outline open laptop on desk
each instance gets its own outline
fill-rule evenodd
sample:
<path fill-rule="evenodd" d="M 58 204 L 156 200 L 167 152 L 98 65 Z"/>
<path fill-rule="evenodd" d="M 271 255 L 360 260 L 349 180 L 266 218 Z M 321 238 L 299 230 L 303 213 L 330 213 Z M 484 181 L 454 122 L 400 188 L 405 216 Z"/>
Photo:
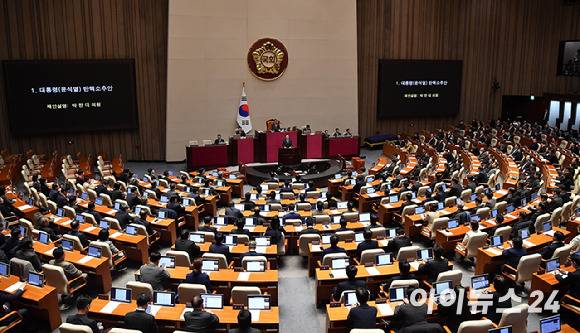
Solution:
<path fill-rule="evenodd" d="M 428 249 L 423 249 L 417 250 L 417 261 L 428 260 L 433 259 L 433 249 L 431 248 L 426 248 Z"/>
<path fill-rule="evenodd" d="M 338 202 L 337 205 L 337 209 L 342 210 L 342 209 L 346 209 L 348 208 L 347 206 L 348 202 L 344 201 L 340 202 Z"/>
<path fill-rule="evenodd" d="M 37 273 L 33 272 L 29 272 L 28 277 L 28 282 L 29 284 L 34 286 L 41 287 L 41 289 L 44 285 L 44 275 L 42 274 Z"/>
<path fill-rule="evenodd" d="M 227 222 L 225 217 L 221 216 L 222 217 L 214 217 L 214 224 L 217 226 L 223 226 L 227 225 Z"/>
<path fill-rule="evenodd" d="M 344 269 L 350 264 L 349 259 L 350 258 L 333 258 L 331 261 L 331 269 L 334 270 L 342 270 Z"/>
<path fill-rule="evenodd" d="M 256 245 L 259 246 L 270 246 L 271 244 L 271 240 L 269 236 L 256 236 L 254 240 L 256 241 Z"/>
<path fill-rule="evenodd" d="M 386 231 L 386 239 L 391 239 L 396 237 L 396 228 L 387 228 Z"/>
<path fill-rule="evenodd" d="M 540 333 L 556 333 L 561 331 L 561 321 L 559 313 L 558 315 L 551 316 L 540 320 Z"/>
<path fill-rule="evenodd" d="M 271 308 L 270 295 L 249 295 L 247 296 L 248 304 L 248 310 L 270 310 Z"/>
<path fill-rule="evenodd" d="M 441 297 L 445 297 L 448 294 L 452 293 L 453 291 L 452 281 L 448 280 L 444 281 L 442 281 L 434 283 L 433 287 L 434 291 L 435 302 L 438 304 Z"/>
<path fill-rule="evenodd" d="M 126 234 L 134 236 L 137 235 L 137 227 L 129 225 L 126 228 L 125 232 Z"/>
<path fill-rule="evenodd" d="M 265 272 L 266 268 L 265 262 L 263 261 L 247 261 L 246 264 L 246 272 Z"/>
<path fill-rule="evenodd" d="M 330 239 L 332 235 L 328 234 L 323 234 L 321 238 L 321 243 L 322 245 L 326 245 L 330 244 Z"/>
<path fill-rule="evenodd" d="M 200 295 L 203 301 L 204 308 L 207 309 L 223 309 L 223 295 L 221 294 L 202 294 Z"/>
<path fill-rule="evenodd" d="M 0 276 L 9 277 L 10 277 L 9 269 L 9 265 L 5 263 L 1 263 L 0 261 Z"/>
<path fill-rule="evenodd" d="M 459 227 L 459 222 L 456 220 L 449 220 L 447 224 L 448 231 L 449 230 L 451 230 L 456 228 Z"/>
<path fill-rule="evenodd" d="M 205 242 L 205 235 L 203 234 L 198 233 L 194 232 L 190 232 L 188 238 L 191 242 L 192 241 L 197 244 L 204 244 Z"/>
<path fill-rule="evenodd" d="M 154 305 L 163 306 L 167 306 L 174 307 L 175 305 L 175 293 L 173 292 L 160 292 L 154 291 L 154 299 L 153 303 Z"/>
<path fill-rule="evenodd" d="M 104 229 L 108 229 L 110 228 L 110 224 L 109 222 L 105 220 L 101 220 L 99 223 L 99 228 Z"/>
<path fill-rule="evenodd" d="M 175 267 L 175 257 L 173 256 L 162 256 L 160 260 L 159 261 L 159 266 L 168 269 L 174 269 Z"/>
<path fill-rule="evenodd" d="M 390 288 L 389 291 L 389 300 L 391 303 L 403 301 L 406 297 L 406 289 L 403 287 L 398 287 L 396 288 Z"/>
<path fill-rule="evenodd" d="M 224 235 L 224 239 L 223 243 L 224 245 L 232 247 L 237 245 L 237 236 L 233 235 L 226 235 L 225 237 Z"/>
<path fill-rule="evenodd" d="M 477 295 L 481 294 L 484 290 L 487 290 L 490 286 L 489 274 L 484 274 L 483 275 L 473 276 L 471 279 L 471 284 L 472 288 L 476 295 Z"/>
<path fill-rule="evenodd" d="M 492 236 L 490 239 L 490 246 L 493 247 L 498 247 L 503 245 L 503 236 L 501 235 L 497 235 L 499 236 Z"/>
<path fill-rule="evenodd" d="M 41 243 L 47 245 L 50 243 L 50 239 L 48 233 L 41 231 L 39 231 L 38 240 Z"/>
<path fill-rule="evenodd" d="M 111 290 L 111 301 L 121 302 L 126 303 L 131 303 L 132 290 L 131 289 L 121 288 L 112 287 Z"/>
<path fill-rule="evenodd" d="M 364 237 L 363 232 L 359 232 L 355 233 L 355 241 L 357 244 L 362 242 L 364 241 Z"/>
<path fill-rule="evenodd" d="M 95 246 L 89 245 L 88 248 L 87 255 L 92 257 L 100 259 L 102 255 L 102 248 L 99 246 Z"/>
<path fill-rule="evenodd" d="M 559 274 L 558 268 L 559 270 L 560 266 L 560 260 L 559 258 L 555 258 L 547 261 L 546 262 L 546 272 L 548 273 L 555 274 Z"/>
<path fill-rule="evenodd" d="M 490 329 L 489 328 L 488 333 L 512 333 L 512 327 L 511 325 L 509 326 L 502 327 Z"/>
<path fill-rule="evenodd" d="M 102 206 L 103 202 L 103 199 L 101 198 L 96 198 L 95 201 L 95 205 L 98 206 Z"/>
<path fill-rule="evenodd" d="M 351 307 L 357 303 L 356 292 L 357 291 L 349 290 L 348 291 L 344 291 L 344 306 L 347 307 Z"/>
<path fill-rule="evenodd" d="M 380 254 L 375 257 L 375 262 L 376 266 L 392 265 L 393 263 L 393 254 L 391 253 L 386 253 L 384 254 Z"/>
<path fill-rule="evenodd" d="M 360 213 L 359 216 L 359 222 L 363 223 L 368 222 L 370 222 L 370 213 L 366 212 L 368 213 Z"/>
<path fill-rule="evenodd" d="M 204 259 L 206 258 L 202 259 L 202 265 L 201 270 L 205 272 L 218 271 L 219 271 L 219 260 L 217 259 Z"/>
<path fill-rule="evenodd" d="M 71 252 L 74 251 L 74 243 L 72 240 L 64 239 L 61 241 L 61 245 L 63 249 L 63 250 Z"/>

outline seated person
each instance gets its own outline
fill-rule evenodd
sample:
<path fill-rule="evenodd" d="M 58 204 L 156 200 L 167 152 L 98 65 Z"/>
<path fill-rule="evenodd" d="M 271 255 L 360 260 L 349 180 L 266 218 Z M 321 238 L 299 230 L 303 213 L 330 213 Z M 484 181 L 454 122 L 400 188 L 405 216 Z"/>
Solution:
<path fill-rule="evenodd" d="M 345 249 L 341 247 L 338 246 L 339 238 L 336 234 L 333 234 L 330 238 L 330 247 L 326 248 L 322 251 L 322 257 L 323 259 L 325 255 L 333 253 L 346 253 Z"/>
<path fill-rule="evenodd" d="M 444 333 L 443 329 L 439 324 L 427 322 L 428 306 L 425 302 L 420 302 L 421 294 L 420 292 L 414 292 L 416 288 L 411 287 L 407 288 L 407 298 L 404 299 L 402 304 L 395 307 L 393 319 L 402 321 L 404 323 L 399 333 L 412 332 L 431 332 L 429 333 L 439 332 Z M 409 301 L 413 299 L 413 303 Z"/>
<path fill-rule="evenodd" d="M 238 219 L 236 223 L 236 227 L 238 228 L 232 230 L 230 233 L 232 235 L 239 235 L 237 234 L 247 235 L 251 240 L 251 234 L 249 230 L 244 228 L 245 224 L 245 221 L 242 219 Z"/>
<path fill-rule="evenodd" d="M 40 226 L 37 230 L 45 232 L 48 234 L 51 241 L 55 241 L 59 239 L 61 235 L 57 235 L 52 228 L 49 227 L 49 219 L 46 217 L 41 217 L 39 223 L 40 221 Z"/>
<path fill-rule="evenodd" d="M 263 254 L 256 252 L 256 249 L 257 245 L 256 241 L 250 241 L 248 244 L 249 251 L 243 254 L 242 257 L 242 258 L 248 256 L 263 256 Z"/>
<path fill-rule="evenodd" d="M 68 316 L 65 322 L 72 324 L 89 326 L 93 333 L 101 333 L 105 332 L 104 327 L 100 325 L 94 320 L 89 318 L 88 315 L 92 298 L 87 295 L 81 295 L 76 299 L 77 314 Z"/>
<path fill-rule="evenodd" d="M 193 268 L 192 272 L 187 274 L 185 281 L 186 283 L 199 284 L 206 286 L 207 292 L 211 294 L 211 286 L 210 279 L 209 275 L 201 270 L 203 264 L 203 260 L 201 257 L 197 257 L 193 262 L 192 266 Z"/>
<path fill-rule="evenodd" d="M 250 192 L 246 192 L 244 198 L 244 200 L 242 200 L 239 202 L 244 204 L 244 210 L 251 210 L 255 207 L 255 203 L 251 200 L 251 194 Z"/>
<path fill-rule="evenodd" d="M 572 254 L 571 259 L 572 265 L 575 270 L 574 272 L 569 273 L 563 270 L 560 270 L 560 273 L 568 275 L 556 275 L 556 279 L 560 282 L 560 286 L 570 286 L 569 291 L 568 290 L 569 295 L 577 299 L 580 299 L 580 255 L 576 254 Z"/>
<path fill-rule="evenodd" d="M 246 309 L 241 309 L 237 317 L 239 328 L 234 328 L 229 330 L 229 333 L 258 333 L 262 332 L 259 329 L 251 327 L 252 317 L 252 316 L 250 311 Z"/>
<path fill-rule="evenodd" d="M 449 270 L 448 260 L 444 256 L 444 250 L 442 246 L 437 243 L 433 248 L 433 252 L 434 258 L 428 261 L 424 260 L 419 266 L 418 272 L 422 273 L 426 273 L 428 277 L 426 281 L 433 285 L 440 273 Z"/>
<path fill-rule="evenodd" d="M 148 236 L 152 236 L 155 232 L 152 226 L 152 223 L 147 220 L 147 218 L 149 214 L 145 209 L 141 210 L 139 216 L 134 217 L 133 222 L 133 223 L 144 226 L 146 230 Z"/>
<path fill-rule="evenodd" d="M 98 237 L 98 241 L 101 242 L 107 243 L 113 256 L 117 255 L 120 251 L 113 243 L 109 238 L 109 229 L 101 229 L 99 232 Z M 124 263 L 123 261 L 115 266 L 116 271 L 123 271 L 127 269 L 127 267 Z M 118 257 L 122 257 L 125 255 L 122 253 L 118 255 Z"/>
<path fill-rule="evenodd" d="M 220 144 L 225 143 L 224 139 L 222 139 L 221 134 L 218 134 L 216 139 L 214 140 L 214 144 L 216 145 Z"/>
<path fill-rule="evenodd" d="M 128 206 L 124 204 L 121 204 L 119 210 L 115 213 L 114 218 L 118 220 L 120 225 L 122 229 L 126 229 L 126 226 L 132 221 L 132 217 L 129 215 L 128 210 Z"/>
<path fill-rule="evenodd" d="M 340 301 L 342 293 L 347 290 L 355 290 L 359 288 L 367 288 L 366 282 L 363 280 L 359 280 L 355 279 L 358 271 L 357 267 L 354 265 L 350 265 L 346 267 L 346 273 L 348 280 L 339 282 L 333 294 L 334 301 Z"/>
<path fill-rule="evenodd" d="M 189 236 L 190 230 L 183 228 L 180 234 L 180 238 L 175 242 L 174 251 L 183 251 L 189 254 L 190 262 L 193 262 L 197 258 L 201 256 L 200 247 L 193 242 L 194 241 L 189 240 Z"/>
<path fill-rule="evenodd" d="M 411 239 L 410 237 L 405 235 L 405 231 L 404 228 L 398 228 L 396 232 L 397 233 L 397 237 L 389 241 L 388 245 L 385 249 L 386 252 L 392 252 L 395 258 L 397 256 L 400 249 L 401 248 L 407 246 L 411 246 L 412 244 Z"/>
<path fill-rule="evenodd" d="M 24 237 L 20 243 L 20 249 L 16 251 L 15 256 L 17 258 L 28 261 L 32 264 L 36 272 L 42 271 L 42 264 L 33 247 L 33 240 L 29 237 Z"/>
<path fill-rule="evenodd" d="M 347 228 L 347 226 L 348 222 L 345 216 L 341 216 L 340 219 L 339 224 L 340 222 L 340 227 L 335 230 L 335 232 L 346 231 L 350 231 L 353 229 Z"/>
<path fill-rule="evenodd" d="M 82 275 L 83 273 L 78 269 L 71 263 L 65 260 L 66 258 L 66 254 L 62 247 L 56 247 L 53 251 L 53 255 L 54 259 L 50 260 L 49 264 L 61 267 L 64 271 L 65 275 L 69 281 Z"/>
<path fill-rule="evenodd" d="M 169 199 L 169 203 L 167 204 L 166 208 L 175 211 L 178 216 L 181 216 L 185 214 L 185 207 L 178 202 L 179 198 L 180 197 L 176 194 L 172 194 Z M 176 185 L 173 182 L 172 185 Z"/>
<path fill-rule="evenodd" d="M 516 270 L 520 260 L 523 256 L 527 254 L 527 249 L 523 245 L 523 239 L 519 236 L 515 236 L 512 240 L 507 243 L 513 246 L 503 250 L 502 253 L 505 259 L 504 265 L 508 265 Z"/>
<path fill-rule="evenodd" d="M 494 322 L 494 323 L 498 324 L 501 319 L 502 315 L 501 310 L 513 307 L 512 306 L 511 297 L 506 297 L 510 288 L 509 281 L 502 275 L 496 275 L 493 280 L 493 285 L 496 292 L 491 292 L 489 289 L 483 292 L 492 294 L 492 305 L 488 311 L 487 318 Z M 500 298 L 502 299 L 500 302 Z"/>
<path fill-rule="evenodd" d="M 88 246 L 90 242 L 86 237 L 84 233 L 79 231 L 80 223 L 75 220 L 70 223 L 71 231 L 68 232 L 69 235 L 78 237 L 80 241 L 83 248 Z"/>
<path fill-rule="evenodd" d="M 285 215 L 284 214 L 284 219 L 298 219 L 302 220 L 302 218 L 300 214 L 295 211 L 295 205 L 293 204 L 288 204 L 288 208 L 289 212 Z"/>
<path fill-rule="evenodd" d="M 564 240 L 565 238 L 564 234 L 560 231 L 556 231 L 553 236 L 553 240 L 549 246 L 547 246 L 541 254 L 542 255 L 542 259 L 547 260 L 551 259 L 553 255 L 557 248 L 564 246 L 565 246 Z"/>
<path fill-rule="evenodd" d="M 364 241 L 360 243 L 357 245 L 356 256 L 357 260 L 360 260 L 362 252 L 369 249 L 378 249 L 379 247 L 378 243 L 376 240 L 372 240 L 372 232 L 370 229 L 366 229 L 363 231 Z"/>
<path fill-rule="evenodd" d="M 217 236 L 217 229 L 214 227 L 212 227 L 212 217 L 208 215 L 206 216 L 205 216 L 203 220 L 200 220 L 198 231 L 209 232 L 215 233 L 214 234 L 214 238 L 216 234 Z"/>
<path fill-rule="evenodd" d="M 373 306 L 372 307 L 367 304 L 369 297 L 369 291 L 363 287 L 356 288 L 357 305 L 350 309 L 347 317 L 347 321 L 353 328 L 357 329 L 376 328 L 376 324 L 377 308 Z"/>
<path fill-rule="evenodd" d="M 259 206 L 255 206 L 253 210 L 253 214 L 247 217 L 251 217 L 256 219 L 256 225 L 263 225 L 267 222 L 261 214 L 261 211 Z"/>
<path fill-rule="evenodd" d="M 285 232 L 285 231 L 280 225 L 279 218 L 278 216 L 274 216 L 271 221 L 270 226 L 268 226 L 266 232 L 265 230 L 264 236 L 266 236 L 270 237 L 271 244 L 278 244 L 278 243 L 282 238 Z"/>
<path fill-rule="evenodd" d="M 159 262 L 161 258 L 161 254 L 155 251 L 150 254 L 149 262 L 146 264 L 141 266 L 140 269 L 141 282 L 145 283 L 149 283 L 152 287 L 154 291 L 164 291 L 163 283 L 170 278 L 169 272 L 164 267 L 159 267 Z"/>
<path fill-rule="evenodd" d="M 324 209 L 324 205 L 322 201 L 317 201 L 316 205 L 316 209 L 312 211 L 312 216 L 327 215 L 328 215 L 326 211 Z"/>
<path fill-rule="evenodd" d="M 209 253 L 225 254 L 226 260 L 227 261 L 229 262 L 230 258 L 230 253 L 229 248 L 228 246 L 223 244 L 224 235 L 220 232 L 218 232 L 215 236 L 214 242 L 215 243 L 210 245 L 209 249 Z"/>
<path fill-rule="evenodd" d="M 367 229 L 373 230 L 380 229 L 385 229 L 383 225 L 378 224 L 379 220 L 379 216 L 378 214 L 373 212 L 370 216 L 370 224 L 364 228 Z"/>
<path fill-rule="evenodd" d="M 470 239 L 476 236 L 483 235 L 488 235 L 484 232 L 479 230 L 479 223 L 476 221 L 471 221 L 470 225 L 471 229 L 471 230 L 466 233 L 463 240 L 462 239 L 462 243 L 465 247 L 467 245 Z"/>
<path fill-rule="evenodd" d="M 215 327 L 219 324 L 219 320 L 218 316 L 212 313 L 204 311 L 203 300 L 198 294 L 192 298 L 191 303 L 193 307 L 193 311 L 185 312 L 184 315 L 185 323 L 185 327 L 186 331 L 193 332 L 202 333 L 207 333 L 212 332 Z"/>
<path fill-rule="evenodd" d="M 410 272 L 411 267 L 409 262 L 405 259 L 401 259 L 398 263 L 400 273 L 398 276 L 394 276 L 391 280 L 383 285 L 383 290 L 387 293 L 391 283 L 396 280 L 405 280 L 416 279 L 416 278 L 415 274 L 411 273 Z"/>
<path fill-rule="evenodd" d="M 308 227 L 300 231 L 300 235 L 307 234 L 316 234 L 321 235 L 321 232 L 318 230 L 313 228 L 314 223 L 314 219 L 311 217 L 307 217 L 306 220 L 306 226 Z"/>
<path fill-rule="evenodd" d="M 125 325 L 125 329 L 129 329 L 141 331 L 143 333 L 158 333 L 158 327 L 154 316 L 146 312 L 147 309 L 151 301 L 151 296 L 147 293 L 142 293 L 138 295 L 136 302 L 137 308 L 132 312 L 126 313 L 124 320 Z"/>

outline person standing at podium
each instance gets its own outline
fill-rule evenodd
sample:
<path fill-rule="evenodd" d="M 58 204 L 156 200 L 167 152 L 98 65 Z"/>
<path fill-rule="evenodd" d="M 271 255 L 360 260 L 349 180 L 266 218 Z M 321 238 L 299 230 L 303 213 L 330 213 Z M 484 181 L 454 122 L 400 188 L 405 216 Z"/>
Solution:
<path fill-rule="evenodd" d="M 290 139 L 288 134 L 286 134 L 285 139 L 283 141 L 283 148 L 292 148 L 293 144 L 292 145 L 292 140 Z"/>

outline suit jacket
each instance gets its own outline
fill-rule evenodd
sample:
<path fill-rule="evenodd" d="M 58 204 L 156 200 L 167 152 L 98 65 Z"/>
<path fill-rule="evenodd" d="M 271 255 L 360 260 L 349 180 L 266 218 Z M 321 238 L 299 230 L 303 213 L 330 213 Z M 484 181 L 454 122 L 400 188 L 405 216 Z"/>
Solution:
<path fill-rule="evenodd" d="M 92 210 L 93 211 L 88 211 L 86 212 L 94 216 L 95 220 L 97 224 L 100 223 L 101 219 L 101 218 L 100 214 L 96 211 Z"/>
<path fill-rule="evenodd" d="M 353 328 L 376 328 L 377 307 L 372 307 L 367 304 L 363 304 L 353 308 L 349 312 L 347 318 L 347 322 L 352 325 Z"/>
<path fill-rule="evenodd" d="M 229 261 L 230 259 L 230 255 L 229 248 L 227 245 L 221 244 L 219 245 L 215 244 L 211 244 L 209 248 L 209 252 L 212 253 L 224 254 L 226 256 L 226 260 Z"/>
<path fill-rule="evenodd" d="M 21 296 L 24 291 L 19 289 L 17 289 L 17 291 L 13 294 L 5 293 L 1 293 L 0 296 L 0 317 L 2 317 L 7 314 L 7 312 L 2 305 L 6 303 L 9 303 Z"/>
<path fill-rule="evenodd" d="M 194 310 L 189 312 L 185 312 L 184 316 L 185 322 L 185 327 L 187 331 L 199 333 L 208 333 L 219 324 L 219 318 L 215 314 L 200 310 Z"/>
<path fill-rule="evenodd" d="M 78 269 L 71 263 L 65 260 L 61 260 L 57 261 L 55 259 L 51 259 L 53 260 L 50 260 L 49 264 L 61 267 L 63 270 L 68 280 L 70 280 L 78 277 L 83 273 Z"/>
<path fill-rule="evenodd" d="M 502 253 L 502 254 L 506 259 L 505 264 L 506 264 L 516 269 L 521 257 L 527 254 L 527 250 L 523 245 L 521 249 L 511 248 L 505 249 Z"/>
<path fill-rule="evenodd" d="M 145 312 L 145 311 L 140 309 L 136 309 L 135 311 L 127 313 L 124 320 L 126 329 L 132 329 L 141 331 L 143 333 L 157 333 L 158 329 L 156 321 L 154 316 Z"/>
<path fill-rule="evenodd" d="M 80 314 L 76 313 L 78 314 L 68 316 L 66 320 L 67 323 L 78 325 L 84 325 L 89 326 L 92 330 L 93 333 L 101 333 L 101 330 L 98 328 L 97 323 L 95 320 L 89 318 L 87 314 Z"/>
<path fill-rule="evenodd" d="M 427 280 L 430 284 L 436 281 L 438 276 L 441 272 L 447 271 L 449 268 L 448 264 L 448 260 L 444 258 L 435 258 L 432 260 L 430 260 L 423 264 L 419 264 L 419 272 L 423 273 L 427 273 L 428 277 Z"/>
<path fill-rule="evenodd" d="M 284 139 L 283 142 L 283 147 L 286 148 L 291 148 L 292 146 L 292 140 L 290 139 Z"/>
<path fill-rule="evenodd" d="M 301 215 L 295 212 L 289 212 L 288 214 L 284 215 L 284 219 L 298 219 L 302 220 L 302 219 Z"/>
<path fill-rule="evenodd" d="M 113 190 L 110 195 L 111 196 L 111 200 L 113 203 L 118 199 L 124 199 L 123 193 L 119 190 Z"/>
<path fill-rule="evenodd" d="M 365 288 L 367 287 L 366 282 L 362 280 L 355 280 L 357 279 L 352 280 L 340 281 L 334 292 L 333 296 L 336 301 L 339 301 L 341 296 L 342 292 L 348 290 L 355 290 L 359 288 L 359 287 L 363 287 Z"/>
<path fill-rule="evenodd" d="M 328 254 L 339 253 L 346 253 L 345 249 L 337 246 L 335 247 L 329 246 L 331 247 L 325 248 L 322 252 L 322 258 L 324 258 L 324 256 Z"/>
<path fill-rule="evenodd" d="M 308 227 L 300 231 L 300 235 L 307 234 L 316 234 L 321 235 L 321 232 L 318 230 L 311 227 Z"/>
<path fill-rule="evenodd" d="M 178 251 L 184 251 L 188 253 L 190 258 L 190 260 L 192 263 L 194 259 L 201 256 L 200 249 L 194 242 L 186 239 L 187 240 L 177 239 L 175 245 L 175 250 Z"/>
<path fill-rule="evenodd" d="M 148 283 L 151 285 L 154 291 L 163 291 L 164 289 L 163 285 L 163 281 L 170 278 L 170 274 L 166 270 L 151 263 L 141 266 L 140 271 L 141 278 L 141 282 Z"/>
<path fill-rule="evenodd" d="M 362 252 L 368 249 L 375 249 L 379 248 L 378 242 L 375 240 L 364 240 L 364 241 L 360 243 L 357 245 L 356 256 L 357 259 L 360 259 L 361 257 Z"/>
<path fill-rule="evenodd" d="M 565 277 L 564 277 L 560 275 L 556 275 L 556 279 L 560 282 L 562 286 L 569 285 L 570 287 L 569 292 L 570 296 L 571 296 L 577 299 L 580 299 L 580 270 L 577 270 L 571 273 L 570 273 Z"/>
<path fill-rule="evenodd" d="M 210 279 L 207 273 L 200 272 L 197 276 L 194 272 L 191 272 L 186 275 L 185 283 L 200 284 L 205 285 L 208 292 L 211 292 L 211 286 Z"/>
<path fill-rule="evenodd" d="M 25 249 L 21 249 L 17 251 L 15 256 L 20 259 L 24 260 L 29 261 L 37 272 L 43 271 L 42 270 L 42 264 L 39 258 L 36 254 L 34 250 L 35 249 L 29 248 Z"/>
<path fill-rule="evenodd" d="M 225 209 L 224 215 L 229 216 L 233 216 L 239 218 L 243 218 L 243 214 L 240 210 L 235 208 L 236 207 L 229 207 Z"/>
<path fill-rule="evenodd" d="M 396 307 L 394 311 L 394 318 L 398 319 L 403 321 L 403 327 L 405 328 L 414 324 L 426 323 L 427 321 L 428 304 L 423 304 L 419 306 L 414 306 L 411 304 L 403 304 Z"/>
<path fill-rule="evenodd" d="M 84 247 L 88 246 L 90 242 L 89 242 L 84 233 L 77 230 L 72 230 L 67 233 L 70 235 L 78 237 L 81 242 L 82 246 Z"/>
<path fill-rule="evenodd" d="M 542 258 L 545 260 L 547 260 L 551 259 L 556 249 L 565 245 L 565 243 L 556 241 L 553 241 L 550 245 L 546 247 L 542 253 Z"/>
<path fill-rule="evenodd" d="M 462 193 L 463 189 L 460 184 L 456 184 L 452 186 L 448 193 L 448 197 L 455 196 L 458 198 L 462 197 L 461 196 L 461 191 Z"/>
<path fill-rule="evenodd" d="M 118 220 L 122 229 L 125 229 L 127 225 L 131 223 L 132 221 L 132 217 L 126 212 L 117 212 L 114 217 L 114 218 Z"/>
<path fill-rule="evenodd" d="M 395 257 L 396 257 L 401 247 L 407 246 L 411 246 L 411 240 L 409 236 L 401 235 L 403 236 L 398 236 L 390 241 L 389 242 L 385 251 L 388 252 L 392 252 Z"/>

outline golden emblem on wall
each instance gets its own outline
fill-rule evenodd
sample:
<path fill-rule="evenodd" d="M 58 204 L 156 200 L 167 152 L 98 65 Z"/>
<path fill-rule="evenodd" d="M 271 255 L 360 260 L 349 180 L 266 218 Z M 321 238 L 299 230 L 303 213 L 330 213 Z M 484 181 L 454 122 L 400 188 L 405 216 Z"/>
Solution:
<path fill-rule="evenodd" d="M 276 79 L 284 73 L 288 63 L 288 56 L 286 48 L 279 40 L 271 38 L 262 38 L 253 43 L 248 52 L 247 60 L 249 68 L 253 75 L 262 80 L 271 81 Z"/>

